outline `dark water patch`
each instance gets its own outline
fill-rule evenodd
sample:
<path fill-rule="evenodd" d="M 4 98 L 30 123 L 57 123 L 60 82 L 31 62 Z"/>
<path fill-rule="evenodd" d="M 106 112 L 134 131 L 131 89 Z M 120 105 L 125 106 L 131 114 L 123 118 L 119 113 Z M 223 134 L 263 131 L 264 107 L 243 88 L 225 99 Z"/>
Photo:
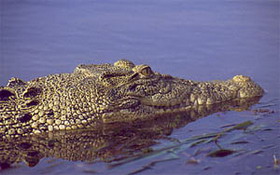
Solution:
<path fill-rule="evenodd" d="M 218 149 L 220 150 L 216 150 L 207 154 L 207 156 L 212 157 L 223 157 L 228 156 L 236 152 L 237 151 L 225 149 Z"/>
<path fill-rule="evenodd" d="M 234 142 L 230 143 L 232 144 L 247 144 L 251 142 L 248 141 L 236 141 Z"/>

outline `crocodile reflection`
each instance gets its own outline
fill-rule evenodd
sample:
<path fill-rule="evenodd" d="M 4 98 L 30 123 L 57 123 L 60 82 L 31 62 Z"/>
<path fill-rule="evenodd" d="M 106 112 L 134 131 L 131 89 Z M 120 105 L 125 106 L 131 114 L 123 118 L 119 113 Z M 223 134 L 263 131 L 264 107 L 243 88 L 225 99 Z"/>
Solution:
<path fill-rule="evenodd" d="M 259 98 L 245 99 L 230 101 L 221 104 L 216 104 L 200 106 L 187 112 L 181 112 L 166 114 L 156 117 L 154 117 L 150 120 L 140 121 L 136 121 L 128 123 L 118 123 L 102 125 L 94 129 L 80 130 L 60 131 L 45 133 L 38 135 L 34 135 L 26 137 L 0 139 L 0 163 L 1 169 L 8 168 L 17 163 L 25 162 L 27 166 L 33 167 L 37 165 L 41 159 L 48 157 L 57 158 L 72 161 L 98 161 L 109 162 L 126 157 L 127 158 L 140 151 L 156 144 L 159 139 L 165 138 L 172 133 L 173 129 L 180 128 L 191 122 L 214 113 L 232 110 L 238 111 L 247 110 L 251 105 L 256 104 L 259 100 Z"/>

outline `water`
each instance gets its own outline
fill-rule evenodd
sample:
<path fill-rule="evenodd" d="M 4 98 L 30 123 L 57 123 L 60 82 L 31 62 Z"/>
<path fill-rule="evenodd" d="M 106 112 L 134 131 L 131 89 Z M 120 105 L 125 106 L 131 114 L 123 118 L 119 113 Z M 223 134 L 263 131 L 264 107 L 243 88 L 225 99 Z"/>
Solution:
<path fill-rule="evenodd" d="M 70 72 L 80 63 L 110 63 L 122 58 L 127 58 L 138 64 L 149 64 L 156 71 L 188 79 L 199 80 L 227 79 L 237 74 L 242 74 L 250 76 L 266 90 L 266 94 L 261 100 L 261 104 L 255 106 L 255 108 L 270 104 L 267 109 L 277 111 L 259 120 L 275 129 L 279 127 L 273 125 L 279 115 L 279 86 L 279 0 L 202 0 L 198 1 L 192 0 L 148 0 L 109 0 L 103 1 L 91 0 L 44 0 L 40 1 L 30 0 L 0 0 L 1 35 L 0 46 L 0 85 L 5 85 L 9 77 L 18 77 L 25 80 L 30 80 L 37 77 L 55 73 Z M 173 132 L 171 137 L 181 139 L 185 137 L 189 130 L 193 130 L 192 134 L 207 133 L 229 123 L 237 123 L 249 119 L 257 119 L 249 112 L 240 113 L 228 112 L 221 118 L 211 116 L 199 120 Z M 222 165 L 214 165 L 206 161 L 205 166 L 195 166 L 191 168 L 184 163 L 185 157 L 181 154 L 180 161 L 176 160 L 157 164 L 152 169 L 142 174 L 170 173 L 170 169 L 176 169 L 178 174 L 182 174 L 186 172 L 211 174 L 221 169 Z M 55 166 L 53 173 L 68 174 L 72 172 L 83 172 L 89 165 L 82 162 L 71 162 L 54 159 L 59 165 Z M 31 172 L 42 173 L 52 170 L 49 166 L 49 160 L 43 159 L 39 165 L 32 169 L 21 166 L 1 173 L 12 173 L 23 172 L 27 174 Z M 99 168 L 104 173 L 123 174 L 131 170 L 127 166 L 117 169 L 111 172 L 106 169 L 106 164 L 100 162 L 90 166 L 98 172 Z M 247 169 L 239 165 L 228 174 L 235 172 L 240 169 L 241 173 L 260 172 L 251 168 L 259 165 L 252 165 Z M 272 160 L 272 154 L 280 155 L 270 150 L 263 155 L 268 154 L 264 162 L 260 162 L 261 166 Z M 217 167 L 204 171 L 197 171 L 208 166 Z M 253 160 L 259 155 L 242 160 L 242 161 Z M 141 163 L 136 162 L 133 167 L 138 170 L 137 165 L 141 167 Z M 280 133 L 274 130 L 269 137 Z M 264 146 L 255 141 L 259 147 Z"/>

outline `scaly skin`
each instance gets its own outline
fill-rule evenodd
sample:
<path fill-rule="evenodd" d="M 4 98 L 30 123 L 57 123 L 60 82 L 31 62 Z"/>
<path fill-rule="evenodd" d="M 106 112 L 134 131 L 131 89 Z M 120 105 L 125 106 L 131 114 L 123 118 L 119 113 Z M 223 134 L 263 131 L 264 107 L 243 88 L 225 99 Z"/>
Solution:
<path fill-rule="evenodd" d="M 199 82 L 181 79 L 167 75 L 153 72 L 149 66 L 145 65 L 135 65 L 131 62 L 127 60 L 120 60 L 113 64 L 89 65 L 79 65 L 73 73 L 56 74 L 38 78 L 25 82 L 17 78 L 12 78 L 9 82 L 7 86 L 0 88 L 0 138 L 16 137 L 25 135 L 42 133 L 46 131 L 79 129 L 86 128 L 90 128 L 103 123 L 126 122 L 138 120 L 144 120 L 164 114 L 190 110 L 203 105 L 208 105 L 226 102 L 230 100 L 263 96 L 263 89 L 246 76 L 238 75 L 227 81 Z"/>
<path fill-rule="evenodd" d="M 189 123 L 201 118 L 217 112 L 232 110 L 240 111 L 247 110 L 252 105 L 258 102 L 259 98 L 251 98 L 249 99 L 244 99 L 229 101 L 223 103 L 210 105 L 200 105 L 198 108 L 187 111 L 177 112 L 159 116 L 156 118 L 152 117 L 146 120 L 127 123 L 113 123 L 100 125 L 94 128 L 88 129 L 66 131 L 48 132 L 37 135 L 35 134 L 27 137 L 7 138 L 1 141 L 0 138 L 0 170 L 12 166 L 13 164 L 23 162 L 32 167 L 39 163 L 41 158 L 42 159 L 46 157 L 50 158 L 63 159 L 71 161 L 90 161 L 91 163 L 97 161 L 112 162 L 116 157 L 116 161 L 126 159 L 135 158 L 135 155 L 140 155 L 151 146 L 158 143 L 158 139 L 162 139 L 166 138 L 170 140 L 170 135 L 174 129 L 183 127 Z"/>

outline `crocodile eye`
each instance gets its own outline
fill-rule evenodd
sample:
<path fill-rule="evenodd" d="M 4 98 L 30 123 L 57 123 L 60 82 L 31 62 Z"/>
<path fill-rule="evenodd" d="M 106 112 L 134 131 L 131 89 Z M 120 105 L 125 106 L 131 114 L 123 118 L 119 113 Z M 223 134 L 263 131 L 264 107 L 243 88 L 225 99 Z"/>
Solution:
<path fill-rule="evenodd" d="M 132 70 L 134 73 L 139 75 L 141 79 L 142 78 L 147 78 L 154 74 L 154 73 L 151 68 L 147 65 L 137 65 L 139 66 L 135 66 Z"/>
<path fill-rule="evenodd" d="M 153 72 L 149 66 L 145 67 L 141 70 L 141 72 L 140 73 L 145 76 L 148 76 L 153 74 Z"/>

